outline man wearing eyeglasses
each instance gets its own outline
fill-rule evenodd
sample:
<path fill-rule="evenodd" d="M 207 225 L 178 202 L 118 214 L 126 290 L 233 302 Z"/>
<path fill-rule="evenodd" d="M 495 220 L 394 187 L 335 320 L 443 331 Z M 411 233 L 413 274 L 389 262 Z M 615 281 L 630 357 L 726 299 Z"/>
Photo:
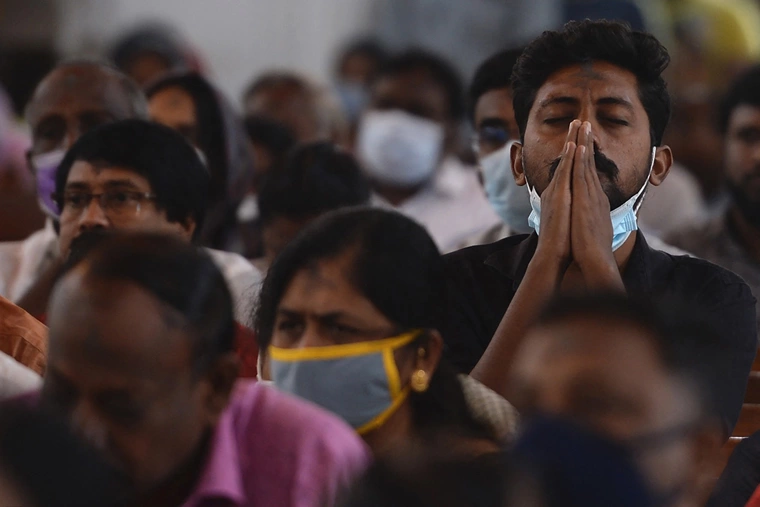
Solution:
<path fill-rule="evenodd" d="M 95 129 L 81 137 L 71 148 L 62 161 L 56 174 L 54 199 L 60 212 L 59 250 L 62 258 L 67 258 L 75 241 L 90 233 L 111 230 L 125 230 L 164 233 L 177 236 L 191 242 L 203 223 L 206 207 L 209 175 L 192 147 L 176 132 L 160 125 L 142 120 L 123 120 Z M 260 277 L 258 271 L 238 255 L 212 250 L 208 252 L 222 270 L 233 295 L 236 321 L 244 323 L 248 321 Z"/>
<path fill-rule="evenodd" d="M 502 51 L 492 56 L 482 63 L 476 71 L 468 92 L 469 108 L 469 117 L 475 130 L 473 138 L 473 149 L 477 155 L 481 176 L 489 202 L 502 221 L 502 222 L 465 240 L 461 247 L 495 242 L 513 234 L 529 233 L 528 219 L 531 209 L 527 189 L 517 186 L 512 175 L 510 155 L 511 141 L 519 139 L 519 132 L 515 118 L 510 81 L 511 71 L 522 52 L 522 48 Z"/>

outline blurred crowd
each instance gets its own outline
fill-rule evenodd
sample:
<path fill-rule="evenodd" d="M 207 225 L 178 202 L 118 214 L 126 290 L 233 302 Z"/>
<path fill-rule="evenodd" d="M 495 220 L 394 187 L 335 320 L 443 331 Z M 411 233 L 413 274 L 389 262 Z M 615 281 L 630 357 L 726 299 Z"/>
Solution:
<path fill-rule="evenodd" d="M 36 84 L 19 118 L 5 93 L 0 90 L 0 506 L 185 506 L 760 507 L 760 361 L 757 357 L 760 285 L 760 4 L 754 0 L 516 1 L 509 11 L 475 11 L 463 2 L 451 2 L 432 30 L 421 29 L 431 2 L 409 0 L 386 10 L 395 45 L 373 37 L 352 38 L 336 53 L 329 83 L 294 68 L 278 67 L 253 76 L 241 97 L 227 97 L 216 85 L 202 54 L 171 27 L 150 23 L 118 36 L 102 59 L 62 59 Z M 544 9 L 556 17 L 539 37 L 524 36 Z"/>

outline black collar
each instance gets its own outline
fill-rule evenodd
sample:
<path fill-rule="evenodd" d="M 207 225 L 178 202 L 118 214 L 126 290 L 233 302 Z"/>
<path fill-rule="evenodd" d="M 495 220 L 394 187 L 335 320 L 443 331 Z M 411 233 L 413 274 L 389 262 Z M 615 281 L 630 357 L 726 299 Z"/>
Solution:
<path fill-rule="evenodd" d="M 523 235 L 523 239 L 510 248 L 499 250 L 485 258 L 484 264 L 492 268 L 513 281 L 513 290 L 516 291 L 523 279 L 537 246 L 538 238 L 536 232 L 529 235 Z M 628 291 L 647 294 L 652 292 L 651 269 L 654 257 L 659 253 L 649 247 L 642 233 L 638 230 L 636 240 L 628 264 L 622 277 L 625 286 Z"/>

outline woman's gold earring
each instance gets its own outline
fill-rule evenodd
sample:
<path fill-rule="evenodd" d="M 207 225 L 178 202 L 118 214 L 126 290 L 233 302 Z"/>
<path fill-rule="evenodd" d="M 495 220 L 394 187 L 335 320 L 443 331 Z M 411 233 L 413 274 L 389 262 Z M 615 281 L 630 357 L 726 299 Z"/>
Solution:
<path fill-rule="evenodd" d="M 411 380 L 411 389 L 418 393 L 423 393 L 428 389 L 429 385 L 429 380 L 427 372 L 421 369 L 415 371 L 412 375 Z"/>

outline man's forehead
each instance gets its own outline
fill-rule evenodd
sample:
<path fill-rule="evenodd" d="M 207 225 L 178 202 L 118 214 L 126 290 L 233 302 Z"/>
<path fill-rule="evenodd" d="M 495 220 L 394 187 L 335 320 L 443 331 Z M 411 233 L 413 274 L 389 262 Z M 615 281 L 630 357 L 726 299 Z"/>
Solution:
<path fill-rule="evenodd" d="M 69 355 L 72 351 L 98 361 L 107 361 L 114 366 L 143 364 L 147 367 L 155 367 L 159 363 L 165 366 L 182 358 L 189 362 L 189 341 L 180 326 L 180 319 L 163 303 L 145 289 L 132 282 L 91 276 L 89 263 L 85 261 L 63 279 L 54 295 L 50 310 L 51 359 L 63 355 Z"/>
<path fill-rule="evenodd" d="M 130 102 L 121 84 L 119 75 L 114 71 L 94 66 L 72 66 L 57 69 L 47 76 L 38 87 L 30 102 L 29 108 L 30 122 L 60 107 L 79 108 L 86 110 L 101 110 L 111 112 L 117 117 L 127 117 L 129 113 Z"/>
<path fill-rule="evenodd" d="M 639 98 L 637 77 L 630 71 L 607 62 L 596 61 L 589 63 L 573 65 L 561 69 L 549 76 L 537 92 L 534 106 L 538 107 L 560 97 L 576 98 L 580 101 L 587 99 L 594 101 L 610 97 L 623 99 L 635 106 L 642 106 Z"/>
<path fill-rule="evenodd" d="M 122 182 L 128 182 L 147 191 L 151 190 L 150 182 L 144 177 L 132 169 L 100 161 L 87 161 L 79 160 L 74 162 L 69 173 L 66 183 L 68 185 L 76 183 L 106 183 L 115 181 Z"/>

